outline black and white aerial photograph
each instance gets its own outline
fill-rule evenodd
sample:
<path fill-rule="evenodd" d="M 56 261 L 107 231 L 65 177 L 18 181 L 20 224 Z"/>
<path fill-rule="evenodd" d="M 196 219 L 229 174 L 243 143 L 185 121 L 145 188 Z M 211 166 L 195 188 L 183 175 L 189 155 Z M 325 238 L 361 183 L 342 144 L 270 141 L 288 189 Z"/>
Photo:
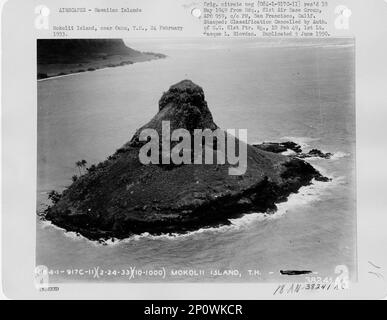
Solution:
<path fill-rule="evenodd" d="M 84 282 L 148 283 L 173 282 L 260 283 L 305 281 L 308 277 L 334 280 L 340 273 L 353 282 L 357 280 L 355 142 L 355 42 L 353 38 L 222 38 L 142 39 L 37 39 L 37 154 L 36 265 L 47 268 L 51 283 Z"/>

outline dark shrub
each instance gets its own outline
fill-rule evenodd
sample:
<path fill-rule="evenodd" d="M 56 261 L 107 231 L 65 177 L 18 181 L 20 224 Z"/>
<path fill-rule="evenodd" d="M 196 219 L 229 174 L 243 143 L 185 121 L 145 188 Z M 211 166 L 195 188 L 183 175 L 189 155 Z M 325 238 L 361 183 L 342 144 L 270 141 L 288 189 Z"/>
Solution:
<path fill-rule="evenodd" d="M 48 193 L 48 197 L 53 203 L 54 204 L 55 204 L 60 200 L 61 196 L 57 191 L 53 190 Z"/>
<path fill-rule="evenodd" d="M 94 172 L 96 170 L 96 166 L 94 164 L 92 165 L 87 169 L 89 173 L 90 172 Z"/>

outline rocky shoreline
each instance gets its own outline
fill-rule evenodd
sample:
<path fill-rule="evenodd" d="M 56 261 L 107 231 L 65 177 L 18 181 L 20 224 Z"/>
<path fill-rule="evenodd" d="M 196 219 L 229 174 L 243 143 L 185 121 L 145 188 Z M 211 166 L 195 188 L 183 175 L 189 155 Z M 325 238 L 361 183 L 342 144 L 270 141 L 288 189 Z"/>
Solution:
<path fill-rule="evenodd" d="M 285 142 L 266 142 L 259 144 L 253 144 L 253 146 L 261 150 L 267 151 L 269 152 L 278 153 L 282 154 L 287 153 L 288 156 L 294 157 L 302 159 L 315 157 L 318 158 L 329 159 L 334 155 L 329 152 L 325 153 L 320 150 L 314 148 L 307 152 L 303 152 L 302 147 L 298 144 L 294 142 L 290 141 Z"/>
<path fill-rule="evenodd" d="M 148 123 L 141 127 L 129 141 L 106 160 L 96 165 L 92 165 L 55 199 L 45 212 L 44 218 L 65 230 L 76 232 L 92 240 L 97 240 L 113 238 L 121 239 L 146 232 L 150 234 L 175 233 L 183 233 L 205 227 L 211 227 L 230 224 L 229 219 L 255 212 L 273 213 L 276 209 L 276 203 L 285 202 L 291 193 L 296 193 L 300 188 L 311 184 L 312 180 L 329 181 L 308 163 L 297 157 L 279 154 L 290 149 L 301 158 L 302 152 L 301 147 L 291 142 L 254 145 L 247 145 L 247 172 L 239 176 L 228 175 L 229 164 L 173 165 L 141 164 L 138 156 L 142 143 L 138 138 L 141 129 L 150 128 L 160 132 L 161 122 L 167 120 L 171 122 L 171 129 L 184 128 L 191 132 L 192 128 L 214 130 L 219 128 L 214 122 L 206 102 L 203 89 L 189 80 L 184 80 L 172 86 L 159 100 L 159 112 Z"/>

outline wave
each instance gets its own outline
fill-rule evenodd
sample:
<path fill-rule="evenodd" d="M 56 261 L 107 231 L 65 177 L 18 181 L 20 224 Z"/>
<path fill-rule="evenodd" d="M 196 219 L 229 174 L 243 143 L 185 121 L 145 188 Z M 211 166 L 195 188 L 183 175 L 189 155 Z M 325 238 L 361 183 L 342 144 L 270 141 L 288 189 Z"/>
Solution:
<path fill-rule="evenodd" d="M 81 240 L 79 239 L 86 240 L 92 242 L 94 242 L 83 236 L 79 233 L 77 232 L 69 231 L 54 224 L 50 221 L 48 220 L 42 219 L 38 221 L 43 229 L 50 228 L 61 231 L 66 237 L 76 240 Z"/>
<path fill-rule="evenodd" d="M 123 239 L 112 238 L 104 240 L 95 241 L 87 238 L 76 232 L 67 231 L 62 228 L 57 226 L 46 220 L 40 220 L 41 224 L 43 228 L 51 227 L 62 231 L 65 236 L 74 240 L 84 240 L 92 243 L 96 245 L 114 245 L 147 239 L 148 240 L 179 240 L 207 234 L 230 232 L 234 232 L 251 226 L 255 223 L 261 221 L 276 219 L 280 218 L 289 211 L 316 201 L 319 201 L 326 191 L 335 185 L 343 184 L 346 180 L 344 176 L 340 177 L 331 177 L 323 167 L 317 166 L 314 162 L 313 167 L 323 175 L 331 179 L 329 182 L 321 182 L 314 179 L 310 185 L 301 187 L 297 193 L 290 194 L 285 202 L 276 203 L 277 209 L 274 213 L 267 213 L 258 212 L 245 214 L 238 218 L 228 219 L 231 224 L 212 227 L 204 227 L 197 230 L 184 233 L 166 233 L 158 235 L 154 235 L 146 232 Z M 294 137 L 286 136 L 281 138 L 281 140 L 293 141 L 301 146 L 303 149 L 309 147 L 309 143 L 320 139 L 316 138 L 304 137 Z M 325 160 L 336 160 L 350 155 L 341 151 L 333 153 L 331 159 L 322 159 Z M 302 159 L 306 161 L 322 160 L 318 156 Z M 288 150 L 282 153 L 287 155 L 296 154 L 293 150 Z"/>
<path fill-rule="evenodd" d="M 337 183 L 336 179 L 333 179 L 329 182 L 323 182 L 312 180 L 312 185 L 301 187 L 297 193 L 290 194 L 286 202 L 276 203 L 277 209 L 274 213 L 266 213 L 258 212 L 245 214 L 238 218 L 228 219 L 231 224 L 214 227 L 206 227 L 193 231 L 185 233 L 172 233 L 157 235 L 153 235 L 146 232 L 139 235 L 134 235 L 125 239 L 120 240 L 116 239 L 112 241 L 108 240 L 104 244 L 110 245 L 142 240 L 182 240 L 186 238 L 194 238 L 200 235 L 229 232 L 235 232 L 249 228 L 258 222 L 273 220 L 280 218 L 288 212 L 297 208 L 320 200 L 326 190 L 328 190 L 331 185 Z"/>
<path fill-rule="evenodd" d="M 280 138 L 280 140 L 291 141 L 297 143 L 302 148 L 302 152 L 306 153 L 307 152 L 308 152 L 311 146 L 310 142 L 321 140 L 319 138 L 301 137 L 285 136 Z M 346 157 L 351 156 L 349 155 L 351 154 L 340 151 L 336 151 L 338 152 L 333 152 L 331 157 L 328 159 L 322 159 L 325 160 L 333 160 L 333 161 Z M 297 153 L 292 150 L 288 149 L 287 151 L 281 153 L 281 154 L 286 155 L 297 155 L 295 154 Z M 306 158 L 303 158 L 303 160 L 320 160 L 323 158 L 319 157 L 310 157 Z M 321 149 L 320 151 L 324 153 L 328 153 L 330 151 L 328 151 Z"/>
<path fill-rule="evenodd" d="M 318 138 L 303 137 L 291 136 L 283 136 L 285 137 L 281 137 L 280 140 L 291 141 L 296 143 L 302 147 L 300 148 L 306 148 L 310 146 L 310 142 L 321 140 Z"/>
<path fill-rule="evenodd" d="M 331 156 L 330 160 L 336 160 L 346 157 L 347 157 L 351 154 L 343 152 L 340 151 L 338 152 L 333 153 L 332 158 Z"/>
<path fill-rule="evenodd" d="M 347 157 L 351 155 L 348 153 L 343 152 L 339 151 L 340 152 L 334 152 L 330 158 L 323 158 L 315 156 L 312 157 L 302 158 L 302 160 L 307 161 L 316 161 L 320 160 L 327 161 L 335 161 L 345 157 Z M 292 151 L 293 150 L 287 150 L 289 151 L 288 153 L 287 151 L 280 154 L 287 155 L 298 155 L 294 152 L 293 154 Z M 320 150 L 324 153 L 328 153 L 326 151 L 322 150 Z"/>
<path fill-rule="evenodd" d="M 333 180 L 329 182 L 322 182 L 313 180 L 311 185 L 300 188 L 298 192 L 290 194 L 286 202 L 281 203 L 277 204 L 277 208 L 276 217 L 279 217 L 285 214 L 290 210 L 293 210 L 311 203 L 319 201 L 327 188 L 327 184 L 332 184 Z"/>
<path fill-rule="evenodd" d="M 297 193 L 290 194 L 286 202 L 276 203 L 277 209 L 274 213 L 266 213 L 258 212 L 245 214 L 238 218 L 228 219 L 231 224 L 214 227 L 204 227 L 197 230 L 184 233 L 168 233 L 157 235 L 153 235 L 147 232 L 137 235 L 133 235 L 124 239 L 111 238 L 106 240 L 94 241 L 90 240 L 76 232 L 67 231 L 53 224 L 49 221 L 43 220 L 41 222 L 43 228 L 51 227 L 62 231 L 65 236 L 73 240 L 84 240 L 98 246 L 113 246 L 143 240 L 182 240 L 188 238 L 193 238 L 204 235 L 209 234 L 229 232 L 236 232 L 248 228 L 261 221 L 267 221 L 280 218 L 288 212 L 295 209 L 320 200 L 324 194 L 331 186 L 342 182 L 343 177 L 335 178 L 331 178 L 331 182 L 323 182 L 312 180 L 312 184 L 300 188 Z M 326 176 L 324 168 L 316 168 Z"/>
<path fill-rule="evenodd" d="M 283 155 L 289 156 L 290 155 L 297 155 L 297 154 L 294 150 L 288 149 L 285 151 L 280 153 Z"/>

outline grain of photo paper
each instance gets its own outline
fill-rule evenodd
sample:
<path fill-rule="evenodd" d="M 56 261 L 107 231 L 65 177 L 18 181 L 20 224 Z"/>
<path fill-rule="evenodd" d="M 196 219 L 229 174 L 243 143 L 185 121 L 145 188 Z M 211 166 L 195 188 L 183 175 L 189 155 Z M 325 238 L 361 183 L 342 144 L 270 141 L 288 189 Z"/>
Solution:
<path fill-rule="evenodd" d="M 385 38 L 387 5 L 383 0 L 371 5 L 357 0 L 345 5 L 339 1 L 222 1 L 157 0 L 77 1 L 27 1 L 7 1 L 3 7 L 2 61 L 3 167 L 3 287 L 7 297 L 49 299 L 118 297 L 130 299 L 304 299 L 382 298 L 386 291 L 385 221 L 383 196 L 384 173 L 377 172 L 385 155 L 381 131 L 386 114 L 381 86 L 385 82 L 381 62 L 387 47 L 380 39 Z M 243 312 L 239 307 L 191 309 L 196 314 Z M 175 315 L 189 310 L 162 309 L 152 306 L 144 313 Z M 364 26 L 372 12 L 373 21 Z"/>

